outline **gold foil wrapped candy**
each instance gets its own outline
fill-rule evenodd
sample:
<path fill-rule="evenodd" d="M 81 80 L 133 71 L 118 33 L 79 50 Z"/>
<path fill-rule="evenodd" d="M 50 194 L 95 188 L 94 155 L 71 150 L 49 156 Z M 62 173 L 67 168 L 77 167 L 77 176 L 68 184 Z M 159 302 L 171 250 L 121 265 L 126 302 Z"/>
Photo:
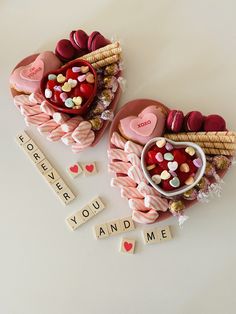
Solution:
<path fill-rule="evenodd" d="M 176 200 L 178 201 L 171 201 L 169 205 L 170 211 L 173 215 L 176 215 L 183 210 L 184 210 L 185 206 L 183 202 L 180 200 Z"/>

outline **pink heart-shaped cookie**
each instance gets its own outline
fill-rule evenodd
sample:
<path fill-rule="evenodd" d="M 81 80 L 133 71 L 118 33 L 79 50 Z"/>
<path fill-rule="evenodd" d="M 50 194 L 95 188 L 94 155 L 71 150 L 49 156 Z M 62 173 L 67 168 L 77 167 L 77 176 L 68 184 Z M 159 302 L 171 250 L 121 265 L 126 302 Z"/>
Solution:
<path fill-rule="evenodd" d="M 136 142 L 143 145 L 151 139 L 151 138 L 162 135 L 164 130 L 166 117 L 166 113 L 161 106 L 157 105 L 148 106 L 143 110 L 136 116 L 131 115 L 124 118 L 120 120 L 119 129 L 122 135 L 126 138 Z"/>
<path fill-rule="evenodd" d="M 44 63 L 42 59 L 35 58 L 37 59 L 32 63 L 26 66 L 21 69 L 20 74 L 21 78 L 26 80 L 33 81 L 39 81 L 42 79 L 44 72 Z"/>
<path fill-rule="evenodd" d="M 141 117 L 131 120 L 130 125 L 131 130 L 132 130 L 136 133 L 141 136 L 150 136 L 152 133 L 157 123 L 157 116 L 152 113 L 146 113 Z"/>

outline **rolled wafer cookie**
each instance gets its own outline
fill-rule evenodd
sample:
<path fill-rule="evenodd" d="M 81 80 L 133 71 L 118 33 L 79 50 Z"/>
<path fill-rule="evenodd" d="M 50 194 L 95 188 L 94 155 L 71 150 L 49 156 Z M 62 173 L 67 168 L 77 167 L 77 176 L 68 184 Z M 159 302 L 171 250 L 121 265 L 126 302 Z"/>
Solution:
<path fill-rule="evenodd" d="M 236 132 L 230 131 L 227 131 L 223 132 L 188 132 L 184 133 L 168 134 L 164 134 L 164 137 L 176 141 L 182 141 L 199 142 L 203 142 L 224 143 L 236 143 Z"/>
<path fill-rule="evenodd" d="M 89 53 L 79 58 L 80 59 L 86 60 L 88 58 L 97 54 L 101 54 L 100 53 L 114 49 L 120 46 L 120 44 L 117 40 L 116 42 L 109 44 L 92 52 Z"/>
<path fill-rule="evenodd" d="M 235 150 L 218 149 L 216 148 L 202 148 L 205 153 L 205 154 L 212 155 L 218 155 L 233 156 L 235 155 Z"/>
<path fill-rule="evenodd" d="M 98 61 L 94 63 L 92 63 L 92 66 L 96 69 L 107 66 L 108 65 L 118 62 L 120 59 L 120 55 L 113 55 L 113 56 L 106 58 L 102 60 Z"/>
<path fill-rule="evenodd" d="M 234 150 L 236 149 L 236 143 L 223 143 L 207 142 L 194 142 L 203 148 L 215 148 L 219 149 Z"/>
<path fill-rule="evenodd" d="M 98 53 L 91 56 L 83 57 L 81 58 L 92 64 L 99 61 L 103 60 L 109 57 L 112 57 L 113 55 L 117 55 L 121 54 L 122 50 L 122 48 L 121 47 L 115 48 Z"/>

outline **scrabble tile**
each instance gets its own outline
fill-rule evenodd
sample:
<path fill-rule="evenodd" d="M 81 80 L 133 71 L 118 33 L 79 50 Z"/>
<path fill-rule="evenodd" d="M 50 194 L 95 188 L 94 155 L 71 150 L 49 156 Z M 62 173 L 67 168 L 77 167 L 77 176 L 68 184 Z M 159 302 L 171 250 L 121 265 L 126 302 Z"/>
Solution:
<path fill-rule="evenodd" d="M 49 183 L 51 184 L 58 180 L 60 177 L 56 170 L 53 168 L 51 169 L 47 172 L 44 174 L 44 176 L 48 182 Z"/>
<path fill-rule="evenodd" d="M 59 194 L 63 192 L 68 186 L 67 185 L 62 178 L 59 178 L 58 180 L 51 184 L 52 187 L 55 192 Z"/>
<path fill-rule="evenodd" d="M 67 187 L 62 193 L 58 194 L 57 194 L 61 201 L 66 205 L 67 205 L 76 198 L 75 197 L 75 196 L 71 190 Z"/>
<path fill-rule="evenodd" d="M 45 159 L 45 157 L 41 150 L 37 149 L 36 151 L 29 155 L 32 161 L 36 164 L 37 164 L 43 160 Z"/>
<path fill-rule="evenodd" d="M 80 210 L 79 213 L 82 218 L 84 221 L 84 222 L 90 219 L 95 215 L 91 209 L 87 206 L 86 206 Z"/>
<path fill-rule="evenodd" d="M 158 228 L 157 230 L 158 236 L 160 239 L 160 241 L 164 241 L 171 240 L 172 238 L 170 227 L 171 226 L 166 226 L 162 228 Z"/>
<path fill-rule="evenodd" d="M 135 246 L 135 240 L 131 239 L 122 239 L 120 246 L 120 252 L 128 254 L 134 254 Z"/>
<path fill-rule="evenodd" d="M 77 229 L 78 227 L 84 223 L 84 219 L 83 221 L 81 214 L 80 216 L 79 212 L 77 212 L 71 215 L 72 216 L 67 217 L 66 221 L 69 226 L 73 231 Z"/>
<path fill-rule="evenodd" d="M 24 150 L 27 154 L 31 154 L 37 150 L 38 148 L 34 141 L 31 139 L 22 146 Z"/>
<path fill-rule="evenodd" d="M 29 141 L 30 139 L 30 138 L 26 132 L 24 131 L 21 132 L 21 133 L 16 136 L 16 140 L 19 145 L 23 145 Z"/>
<path fill-rule="evenodd" d="M 105 208 L 105 205 L 104 205 L 99 197 L 98 197 L 94 199 L 87 205 L 91 208 L 90 209 L 95 213 L 93 214 L 97 214 Z"/>
<path fill-rule="evenodd" d="M 134 221 L 133 221 L 131 216 L 129 217 L 127 217 L 120 219 L 121 229 L 122 227 L 122 232 L 126 232 L 131 231 L 135 229 Z"/>
<path fill-rule="evenodd" d="M 87 163 L 82 165 L 83 171 L 85 175 L 93 175 L 97 173 L 96 165 L 93 161 L 92 163 Z"/>
<path fill-rule="evenodd" d="M 110 236 L 109 235 L 108 229 L 106 224 L 102 224 L 100 225 L 96 225 L 94 229 L 95 233 L 96 239 L 106 238 Z"/>
<path fill-rule="evenodd" d="M 80 163 L 74 163 L 74 164 L 69 166 L 67 169 L 68 174 L 73 178 L 75 178 L 83 172 L 82 168 L 81 167 L 79 164 Z"/>
<path fill-rule="evenodd" d="M 44 160 L 40 161 L 37 165 L 37 167 L 42 174 L 44 174 L 50 170 L 51 168 L 52 170 L 52 167 L 49 161 L 45 158 Z"/>
<path fill-rule="evenodd" d="M 106 223 L 110 237 L 112 235 L 114 235 L 122 232 L 122 228 L 120 224 L 120 220 L 116 220 L 114 221 L 113 221 Z"/>
<path fill-rule="evenodd" d="M 160 242 L 160 239 L 156 229 L 149 229 L 147 230 L 143 230 L 143 235 L 145 243 L 148 244 L 156 243 Z"/>

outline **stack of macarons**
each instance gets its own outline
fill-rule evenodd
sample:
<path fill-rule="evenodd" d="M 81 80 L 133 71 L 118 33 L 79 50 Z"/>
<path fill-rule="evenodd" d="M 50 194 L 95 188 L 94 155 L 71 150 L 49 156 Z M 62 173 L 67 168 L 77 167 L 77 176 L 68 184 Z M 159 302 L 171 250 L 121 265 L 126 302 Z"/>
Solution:
<path fill-rule="evenodd" d="M 59 40 L 57 44 L 55 49 L 55 53 L 61 61 L 66 62 L 70 61 L 87 53 L 98 49 L 110 43 L 111 42 L 102 35 L 102 34 L 97 31 L 92 32 L 89 36 L 85 31 L 84 31 L 80 29 L 75 31 L 71 31 L 70 36 L 69 34 L 69 39 L 63 39 Z"/>
<path fill-rule="evenodd" d="M 226 131 L 226 123 L 224 119 L 219 115 L 215 114 L 204 116 L 201 112 L 197 111 L 192 111 L 188 113 L 185 117 L 183 112 L 179 110 L 171 110 L 168 115 L 166 122 L 166 128 L 173 133 L 177 133 L 182 131 L 191 132 L 196 132 L 203 131 L 207 132 L 214 131 Z"/>

